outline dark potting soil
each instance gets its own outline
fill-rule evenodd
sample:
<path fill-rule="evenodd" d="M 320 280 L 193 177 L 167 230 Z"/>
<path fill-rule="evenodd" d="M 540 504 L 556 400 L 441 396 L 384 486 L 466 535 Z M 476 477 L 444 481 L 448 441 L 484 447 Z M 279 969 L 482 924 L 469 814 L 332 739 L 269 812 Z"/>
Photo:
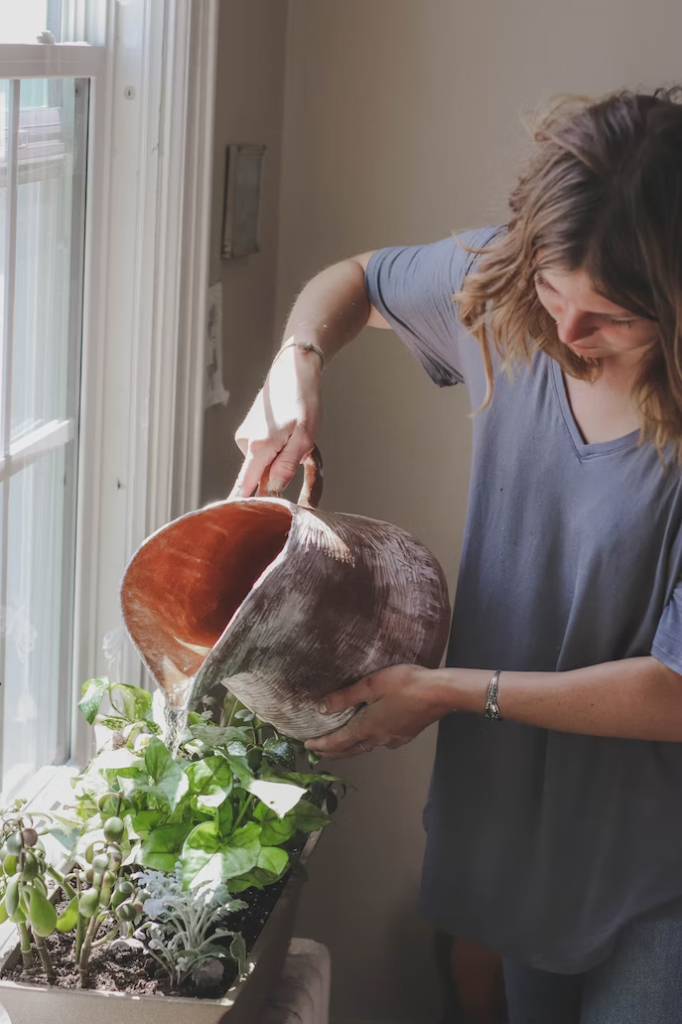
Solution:
<path fill-rule="evenodd" d="M 93 951 L 90 958 L 89 988 L 104 991 L 116 991 L 139 995 L 175 996 L 197 996 L 196 988 L 190 982 L 180 991 L 171 991 L 166 977 L 156 977 L 159 965 L 151 956 L 141 955 L 140 951 L 121 947 L 113 948 L 108 944 Z M 284 888 L 289 874 L 264 890 L 250 888 L 238 896 L 248 904 L 247 909 L 235 912 L 226 919 L 224 926 L 241 933 L 249 953 Z M 79 972 L 73 957 L 75 933 L 55 933 L 45 939 L 56 975 L 55 985 L 72 989 L 81 987 Z M 34 950 L 35 966 L 25 970 L 21 957 L 14 966 L 3 971 L 2 978 L 18 983 L 44 985 L 46 980 L 38 955 Z M 229 988 L 237 976 L 236 964 L 230 959 L 225 959 L 222 980 L 213 990 L 200 992 L 202 997 L 220 998 Z M 101 926 L 99 934 L 104 935 L 115 923 L 111 920 Z M 66 901 L 57 904 L 58 913 L 66 907 Z"/>

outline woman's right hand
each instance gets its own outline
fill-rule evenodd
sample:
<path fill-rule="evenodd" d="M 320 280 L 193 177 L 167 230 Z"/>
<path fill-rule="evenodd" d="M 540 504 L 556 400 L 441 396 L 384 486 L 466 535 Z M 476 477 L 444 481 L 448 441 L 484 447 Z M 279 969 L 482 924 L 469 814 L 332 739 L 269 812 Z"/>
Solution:
<path fill-rule="evenodd" d="M 319 430 L 321 406 L 320 395 L 321 360 L 315 352 L 302 350 L 293 346 L 282 351 L 273 364 L 264 385 L 235 435 L 236 443 L 246 457 L 229 498 L 249 497 L 262 481 L 270 492 L 281 493 L 293 477 L 300 463 L 309 453 L 315 444 Z"/>

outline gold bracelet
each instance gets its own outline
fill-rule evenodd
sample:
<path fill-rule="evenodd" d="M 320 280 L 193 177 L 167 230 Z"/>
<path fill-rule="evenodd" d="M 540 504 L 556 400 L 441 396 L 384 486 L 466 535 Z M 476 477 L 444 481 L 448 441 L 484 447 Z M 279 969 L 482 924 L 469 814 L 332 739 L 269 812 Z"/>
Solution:
<path fill-rule="evenodd" d="M 303 341 L 291 340 L 281 347 L 273 360 L 273 365 L 282 353 L 287 349 L 294 347 L 304 352 L 312 352 L 319 356 L 321 363 L 321 370 L 324 370 L 325 362 L 325 355 L 322 349 L 316 343 L 309 341 Z"/>

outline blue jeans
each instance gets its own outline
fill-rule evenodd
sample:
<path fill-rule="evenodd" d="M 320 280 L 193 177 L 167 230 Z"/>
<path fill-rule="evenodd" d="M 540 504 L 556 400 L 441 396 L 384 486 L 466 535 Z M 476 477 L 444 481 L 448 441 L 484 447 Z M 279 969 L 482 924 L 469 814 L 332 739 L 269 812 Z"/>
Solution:
<path fill-rule="evenodd" d="M 612 953 L 603 963 L 581 975 L 560 975 L 539 970 L 508 960 L 503 961 L 510 1024 L 682 1024 L 682 921 L 667 919 L 644 919 L 631 923 L 620 935 Z"/>

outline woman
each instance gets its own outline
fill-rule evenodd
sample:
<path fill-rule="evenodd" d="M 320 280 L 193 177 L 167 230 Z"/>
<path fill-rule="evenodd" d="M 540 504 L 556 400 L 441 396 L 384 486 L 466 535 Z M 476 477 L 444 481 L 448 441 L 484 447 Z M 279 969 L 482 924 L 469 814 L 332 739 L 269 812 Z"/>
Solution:
<path fill-rule="evenodd" d="M 457 948 L 501 954 L 511 1024 L 667 1024 L 682 1019 L 682 111 L 676 91 L 624 92 L 592 104 L 577 101 L 554 108 L 536 135 L 536 154 L 511 196 L 509 225 L 470 232 L 430 245 L 379 250 L 330 267 L 307 285 L 292 310 L 281 352 L 236 439 L 246 457 L 234 494 L 249 494 L 264 471 L 279 492 L 317 437 L 321 366 L 366 325 L 394 328 L 439 386 L 466 382 L 475 411 L 469 508 L 446 669 L 393 666 L 327 698 L 328 712 L 364 704 L 347 726 L 307 744 L 325 757 L 350 756 L 379 745 L 397 747 L 440 719 L 437 753 L 425 818 L 428 836 L 421 897 L 423 915 L 453 940 L 455 975 L 462 970 Z M 492 1009 L 471 1010 L 470 1021 L 492 1020 Z"/>

